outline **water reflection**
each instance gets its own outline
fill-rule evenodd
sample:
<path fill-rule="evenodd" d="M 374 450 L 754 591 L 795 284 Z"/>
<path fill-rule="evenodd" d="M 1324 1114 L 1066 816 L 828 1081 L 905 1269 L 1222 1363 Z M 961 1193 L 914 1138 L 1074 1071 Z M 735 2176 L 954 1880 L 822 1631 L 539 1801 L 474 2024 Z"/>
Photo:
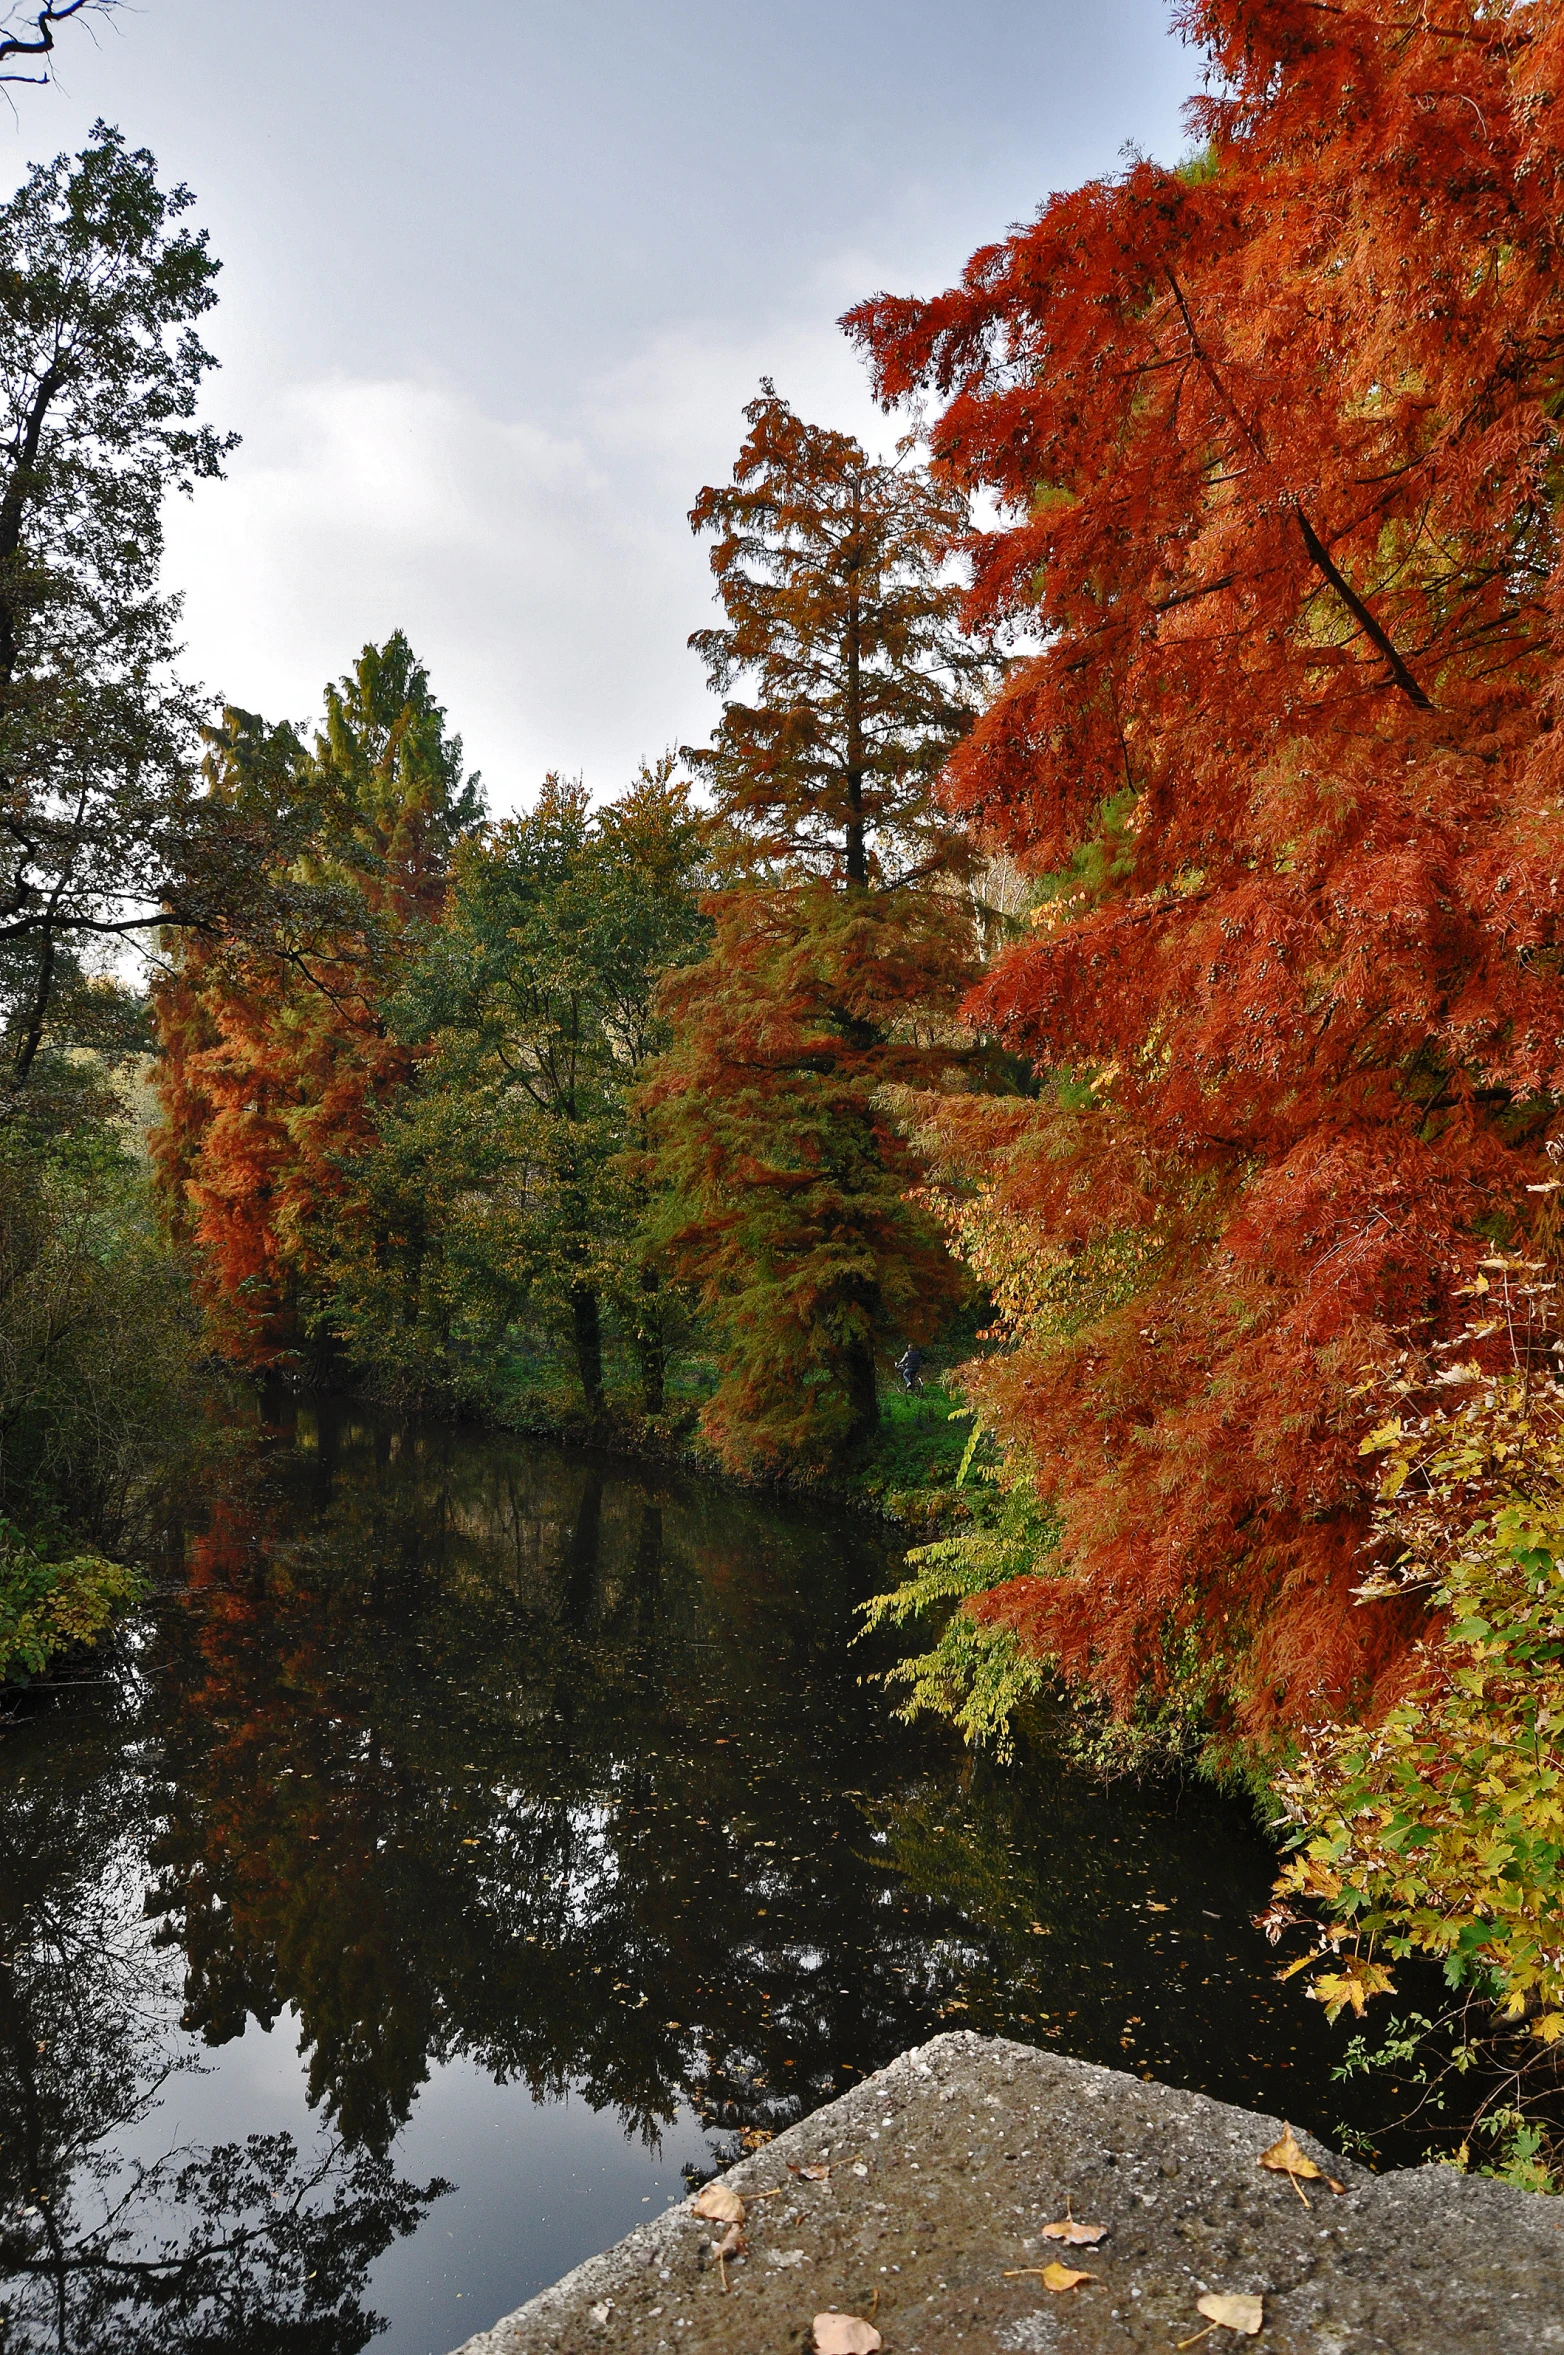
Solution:
<path fill-rule="evenodd" d="M 1 1973 L 8 2348 L 250 2347 L 356 2349 L 369 2336 L 365 2273 L 441 2187 L 400 2182 L 393 2147 L 432 2069 L 460 2062 L 550 2102 L 573 2090 L 649 2144 L 690 2104 L 709 2128 L 712 2163 L 796 2117 L 943 2024 L 994 2028 L 1273 2108 L 1327 2132 L 1345 2112 L 1329 2032 L 1246 1925 L 1267 1884 L 1268 1856 L 1242 1811 L 1200 1793 L 1108 1792 L 1040 1758 L 1011 1773 L 975 1767 L 943 1736 L 898 1727 L 851 1632 L 853 1603 L 886 1578 L 886 1550 L 872 1528 L 517 1441 L 278 1404 L 246 1477 L 212 1505 L 150 1630 L 133 1694 L 58 1707 L 0 1745 L 8 1970 Z M 179 2024 L 215 2049 L 289 2011 L 308 2062 L 308 2104 L 296 2138 L 256 2136 L 132 2169 Z M 582 2217 L 583 2253 L 623 2225 Z M 500 2296 L 532 2286 L 521 2247 Z"/>
<path fill-rule="evenodd" d="M 0 1783 L 0 1912 L 9 1951 L 0 1960 L 0 2269 L 6 2349 L 77 2355 L 150 2355 L 197 2348 L 205 2355 L 244 2355 L 261 2346 L 311 2355 L 355 2355 L 381 2326 L 361 2298 L 367 2269 L 395 2237 L 411 2232 L 442 2186 L 401 2183 L 383 2155 L 329 2145 L 304 2161 L 290 2134 L 254 2135 L 209 2149 L 177 2149 L 138 2163 L 123 2147 L 147 2129 L 179 2060 L 168 2044 L 172 1965 L 150 1943 L 142 1917 L 141 1780 L 132 1754 L 67 1739 L 53 1746 L 47 1774 L 23 1772 Z"/>

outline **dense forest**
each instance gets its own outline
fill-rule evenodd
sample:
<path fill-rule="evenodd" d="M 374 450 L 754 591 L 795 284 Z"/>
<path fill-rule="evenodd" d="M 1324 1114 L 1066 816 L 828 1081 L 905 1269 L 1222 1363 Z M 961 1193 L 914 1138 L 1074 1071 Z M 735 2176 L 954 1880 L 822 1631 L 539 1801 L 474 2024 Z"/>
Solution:
<path fill-rule="evenodd" d="M 873 296 L 844 320 L 882 401 L 921 427 L 878 455 L 760 385 L 730 477 L 694 498 L 721 618 L 690 638 L 721 708 L 709 743 L 657 751 L 609 797 L 565 775 L 502 782 L 521 814 L 496 818 L 408 641 L 341 650 L 314 732 L 201 699 L 181 681 L 161 559 L 165 499 L 221 472 L 229 443 L 200 416 L 217 267 L 182 189 L 115 131 L 32 173 L 0 213 L 0 1676 L 38 1677 L 126 1608 L 199 1451 L 214 1367 L 367 1393 L 395 1405 L 690 1454 L 735 1476 L 857 1491 L 920 1525 L 904 1584 L 869 1609 L 910 1631 L 902 1695 L 1004 1751 L 1045 1689 L 1074 1699 L 1083 1749 L 1105 1767 L 1182 1759 L 1263 1790 L 1294 1831 L 1272 1919 L 1333 2015 L 1394 1987 L 1397 1960 L 1423 1951 L 1545 2065 L 1564 2036 L 1564 1403 L 1555 1285 L 1564 1239 L 1564 794 L 1553 669 L 1564 601 L 1563 8 L 1467 1 L 1390 20 L 1364 0 L 1185 0 L 1177 16 L 1209 68 L 1180 166 L 1146 160 L 1048 202 L 932 299 Z"/>

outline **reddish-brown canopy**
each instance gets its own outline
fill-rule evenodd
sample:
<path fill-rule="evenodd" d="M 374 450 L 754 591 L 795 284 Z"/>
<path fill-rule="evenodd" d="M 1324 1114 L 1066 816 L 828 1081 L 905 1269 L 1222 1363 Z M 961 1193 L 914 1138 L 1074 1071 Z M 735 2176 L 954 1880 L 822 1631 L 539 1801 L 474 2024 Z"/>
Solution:
<path fill-rule="evenodd" d="M 1139 1229 L 1143 1279 L 1062 1342 L 1019 1344 L 978 1385 L 1062 1505 L 1068 1576 L 1005 1588 L 985 1607 L 1124 1696 L 1190 1642 L 1227 1651 L 1246 1714 L 1295 1718 L 1395 1663 L 1405 1632 L 1348 1603 L 1365 1514 L 1348 1385 L 1390 1331 L 1440 1315 L 1455 1267 L 1534 1223 L 1561 1083 L 1564 783 L 1554 705 L 1561 598 L 1558 416 L 1564 397 L 1564 8 L 1530 4 L 1190 0 L 1179 19 L 1210 58 L 1209 93 L 1190 109 L 1203 155 L 1180 172 L 1150 162 L 1047 203 L 1034 225 L 973 256 L 960 286 L 931 301 L 877 297 L 848 317 L 887 401 L 922 388 L 944 396 L 934 449 L 959 483 L 996 494 L 1007 520 L 974 542 L 973 621 L 1026 620 L 1036 645 L 948 766 L 948 797 L 981 833 L 1055 881 L 1041 923 L 985 980 L 973 1010 L 1048 1071 L 1098 1079 L 1096 1093 L 1056 1084 L 1034 1114 L 958 1105 L 942 1121 L 951 1165 L 1029 1227 L 1040 1254 Z"/>

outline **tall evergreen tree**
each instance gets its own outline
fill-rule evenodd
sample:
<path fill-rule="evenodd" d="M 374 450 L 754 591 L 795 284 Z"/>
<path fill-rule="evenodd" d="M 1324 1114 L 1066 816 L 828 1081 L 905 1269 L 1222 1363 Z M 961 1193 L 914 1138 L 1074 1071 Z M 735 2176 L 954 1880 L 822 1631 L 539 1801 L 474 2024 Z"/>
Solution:
<path fill-rule="evenodd" d="M 674 1262 L 698 1288 L 723 1350 L 723 1381 L 705 1416 L 708 1434 L 734 1464 L 819 1468 L 877 1423 L 876 1355 L 893 1334 L 927 1339 L 956 1294 L 958 1279 L 928 1218 L 909 1197 L 919 1169 L 876 1098 L 885 1084 L 947 1078 L 972 1052 L 951 1021 L 972 969 L 972 926 L 957 886 L 968 852 L 932 792 L 942 764 L 967 729 L 996 663 L 961 634 L 948 558 L 968 523 L 964 499 L 909 460 L 873 461 L 854 438 L 801 421 L 768 383 L 746 412 L 749 431 L 729 485 L 703 490 L 690 521 L 714 536 L 711 560 L 727 622 L 691 638 L 725 704 L 712 745 L 688 756 L 709 784 L 727 884 L 708 901 L 716 932 L 708 958 L 673 975 L 665 998 L 677 1032 L 647 1094 L 675 1192 Z"/>

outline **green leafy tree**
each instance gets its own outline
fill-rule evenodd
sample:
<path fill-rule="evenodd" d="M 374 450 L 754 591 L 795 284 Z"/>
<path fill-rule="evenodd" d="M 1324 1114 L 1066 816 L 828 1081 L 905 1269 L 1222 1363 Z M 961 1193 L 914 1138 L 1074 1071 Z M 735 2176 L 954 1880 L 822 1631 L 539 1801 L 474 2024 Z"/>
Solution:
<path fill-rule="evenodd" d="M 895 1336 L 927 1340 L 958 1293 L 958 1280 L 934 1226 L 912 1198 L 921 1169 L 879 1098 L 887 1084 L 965 1084 L 975 1050 L 954 1015 L 975 966 L 978 937 L 964 883 L 971 852 L 936 804 L 934 782 L 998 666 L 958 629 L 960 594 L 947 562 L 967 523 L 965 499 L 900 453 L 892 464 L 873 461 L 853 438 L 801 421 L 768 383 L 746 412 L 750 430 L 729 485 L 703 490 L 691 524 L 714 535 L 711 561 L 727 622 L 692 638 L 725 702 L 711 747 L 690 756 L 711 790 L 727 883 L 709 902 L 715 930 L 708 959 L 674 975 L 665 997 L 676 1037 L 647 1094 L 678 1213 L 672 1237 L 673 1264 L 695 1286 L 720 1341 L 724 1372 L 704 1428 L 733 1465 L 817 1470 L 877 1424 L 877 1354 Z"/>
<path fill-rule="evenodd" d="M 243 896 L 244 843 L 215 824 L 194 772 L 197 709 L 174 673 L 176 601 L 158 592 L 166 495 L 219 473 L 229 442 L 193 420 L 202 379 L 213 364 L 195 329 L 213 303 L 217 268 L 203 234 L 177 226 L 193 200 L 187 188 L 161 189 L 152 157 L 100 123 L 82 154 L 35 168 L 0 213 L 0 1036 L 10 1071 L 4 1111 L 42 1077 L 72 1093 L 69 1049 L 109 1044 L 115 990 L 102 976 L 103 948 L 174 922 L 200 922 Z"/>
<path fill-rule="evenodd" d="M 363 1233 L 347 1236 L 333 1263 L 331 1318 L 351 1347 L 407 1391 L 436 1380 L 469 1397 L 492 1382 L 515 1320 L 567 1335 L 587 1410 L 595 1415 L 604 1400 L 604 1310 L 614 1313 L 639 1354 L 646 1409 L 661 1411 L 669 1301 L 656 1234 L 656 1175 L 630 1098 L 645 1067 L 668 1039 L 656 992 L 666 968 L 694 952 L 705 932 L 693 892 L 703 831 L 666 759 L 617 803 L 595 814 L 582 787 L 548 778 L 534 808 L 468 842 L 455 859 L 449 905 L 390 1015 L 417 1060 L 408 1084 L 382 1111 L 373 1146 L 355 1166 L 372 1211 Z"/>

